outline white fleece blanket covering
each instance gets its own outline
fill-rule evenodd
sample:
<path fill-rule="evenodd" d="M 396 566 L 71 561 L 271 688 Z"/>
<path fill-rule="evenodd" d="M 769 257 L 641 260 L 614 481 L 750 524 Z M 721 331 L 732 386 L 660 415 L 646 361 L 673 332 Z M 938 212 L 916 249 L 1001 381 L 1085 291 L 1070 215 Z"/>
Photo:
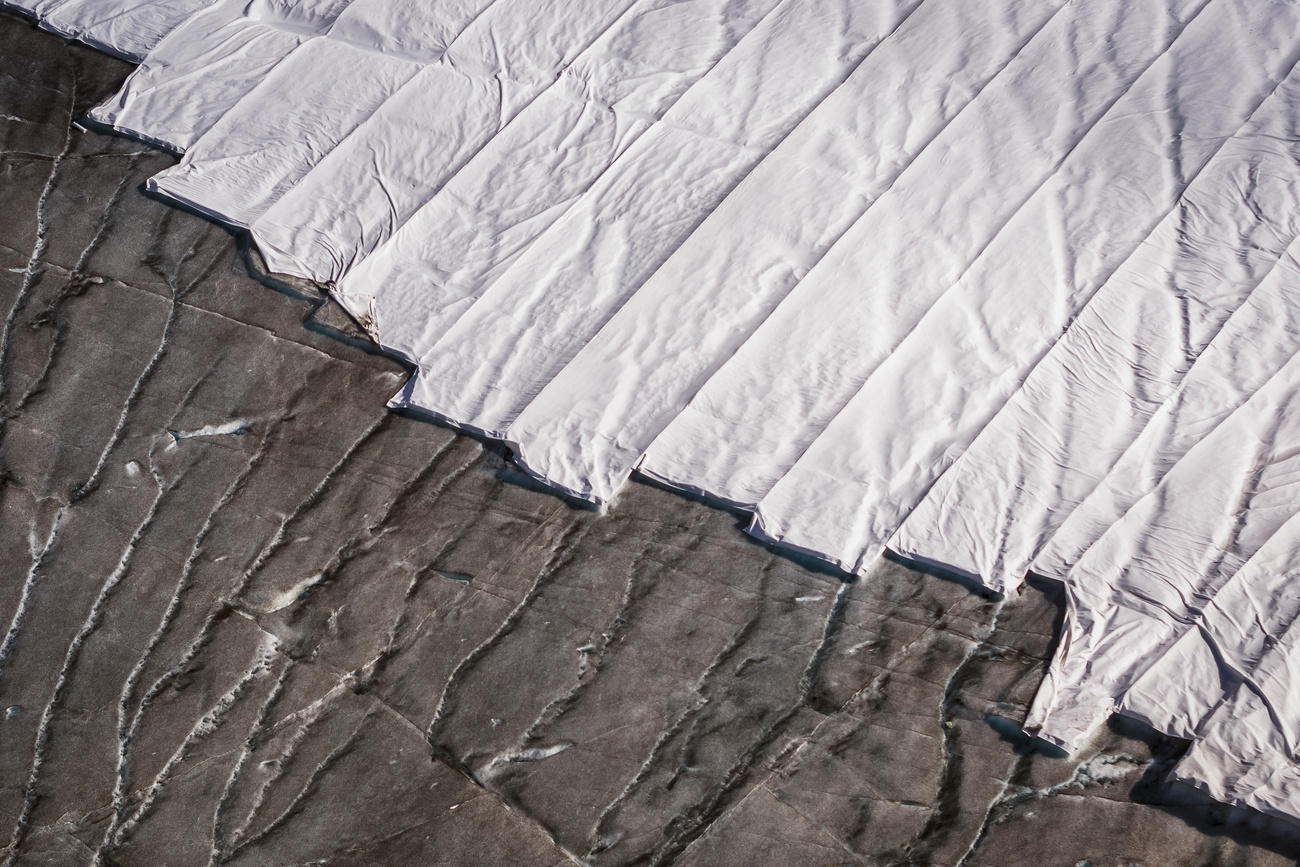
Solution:
<path fill-rule="evenodd" d="M 1043 738 L 1074 749 L 1116 709 L 1195 743 L 1176 774 L 1225 801 L 1300 818 L 1300 522 L 1300 3 L 1274 0 L 493 0 L 0 0 L 53 30 L 142 63 L 91 119 L 184 155 L 149 184 L 158 193 L 249 231 L 272 269 L 322 283 L 385 349 L 411 363 L 416 373 L 392 402 L 509 444 L 522 467 L 569 495 L 604 504 L 634 472 L 753 511 L 752 533 L 862 574 L 885 549 L 966 574 L 999 592 L 1015 592 L 1030 570 L 1065 583 L 1069 604 L 1062 644 L 1026 724 Z"/>

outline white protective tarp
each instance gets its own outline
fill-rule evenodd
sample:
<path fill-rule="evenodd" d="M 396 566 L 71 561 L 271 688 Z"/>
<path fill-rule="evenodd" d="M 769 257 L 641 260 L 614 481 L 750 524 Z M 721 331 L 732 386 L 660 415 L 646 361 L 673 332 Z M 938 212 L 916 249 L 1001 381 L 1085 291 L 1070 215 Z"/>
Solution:
<path fill-rule="evenodd" d="M 1300 671 L 1294 566 L 1300 546 L 1300 128 L 1300 5 L 1272 0 L 700 0 L 215 0 L 3 0 L 56 30 L 129 57 L 148 55 L 120 92 L 89 117 L 185 155 L 150 188 L 250 233 L 272 269 L 323 283 L 386 350 L 409 361 L 416 373 L 392 402 L 507 442 L 528 472 L 593 503 L 609 501 L 633 471 L 755 511 L 752 533 L 863 573 L 886 547 L 1015 593 L 1029 569 L 1066 583 L 1068 611 L 1060 649 L 1026 723 L 1046 739 L 1075 748 L 1115 709 L 1197 742 L 1176 773 L 1223 800 L 1299 817 L 1300 706 L 1288 687 Z"/>
<path fill-rule="evenodd" d="M 166 35 L 192 15 L 210 4 L 214 0 L 0 0 L 0 7 L 15 10 L 38 19 L 42 27 L 69 38 L 73 38 L 125 59 L 138 62 Z"/>
<path fill-rule="evenodd" d="M 1254 305 L 1274 291 L 1290 241 L 1300 233 L 1300 184 L 1293 168 L 1300 159 L 1300 77 L 1292 73 L 1241 132 L 1229 139 L 1187 188 L 1177 204 L 1107 280 L 1073 324 L 895 534 L 891 545 L 903 553 L 933 557 L 951 566 L 1013 586 L 1030 569 L 1061 580 L 1085 547 L 1137 499 L 1130 495 L 1078 533 L 1060 527 L 1121 461 L 1152 460 L 1154 442 L 1128 452 L 1160 412 L 1198 357 L 1244 304 L 1251 303 L 1228 333 L 1264 335 L 1260 328 L 1279 329 L 1272 339 L 1284 343 L 1295 323 Z M 1130 464 L 1107 481 L 1134 485 L 1158 475 Z M 1184 419 L 1173 426 L 1163 417 L 1160 424 L 1186 445 L 1203 434 Z M 1258 350 L 1239 347 L 1229 357 L 1258 358 Z M 1162 461 L 1171 461 L 1175 440 L 1162 445 Z M 1204 405 L 1194 410 L 1204 419 Z"/>
<path fill-rule="evenodd" d="M 951 264 L 942 281 L 919 285 L 905 272 L 895 271 L 897 292 L 887 294 L 862 323 L 864 342 L 878 348 L 865 381 L 758 504 L 755 523 L 766 536 L 827 554 L 850 570 L 862 569 L 879 554 L 906 515 L 1016 389 L 1030 369 L 1102 283 L 1178 201 L 1185 186 L 1261 104 L 1297 59 L 1300 7 L 1288 6 L 1276 28 L 1259 29 L 1251 0 L 1236 2 L 1194 3 L 1186 20 L 1150 22 L 1172 36 L 1164 46 L 1149 33 L 1134 34 L 1143 51 L 1121 66 L 1123 44 L 1097 34 L 1085 44 L 1106 56 L 1095 75 L 1083 75 L 1075 86 L 1086 95 L 1086 82 L 1111 79 L 1112 95 L 1097 101 L 1061 99 L 1033 104 L 1037 117 L 1050 106 L 1065 143 L 1051 174 L 995 210 L 985 229 L 988 239 L 973 258 Z M 1127 15 L 1163 18 L 1169 13 L 1144 4 L 1117 3 Z M 1095 10 L 1106 4 L 1094 2 L 1071 6 Z M 1026 151 L 1048 150 L 1042 140 Z M 1021 173 L 1034 163 L 1026 157 Z"/>
<path fill-rule="evenodd" d="M 184 152 L 292 51 L 308 38 L 325 32 L 350 0 L 304 0 L 288 11 L 272 0 L 219 0 L 184 21 L 159 42 L 114 98 L 88 113 L 91 120 L 174 151 Z"/>

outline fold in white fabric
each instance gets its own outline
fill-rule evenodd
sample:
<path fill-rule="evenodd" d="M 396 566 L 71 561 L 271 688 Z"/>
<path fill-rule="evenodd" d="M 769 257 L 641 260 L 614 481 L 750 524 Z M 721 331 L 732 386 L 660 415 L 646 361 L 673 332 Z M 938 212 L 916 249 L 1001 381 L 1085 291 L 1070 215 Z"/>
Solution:
<path fill-rule="evenodd" d="M 1292 757 L 1300 747 L 1300 709 L 1287 686 L 1300 672 L 1300 603 L 1292 567 L 1300 552 L 1300 291 L 1300 5 L 1252 0 L 1086 0 L 425 0 L 1 0 L 63 33 L 144 63 L 91 119 L 185 154 L 150 183 L 156 191 L 249 232 L 272 269 L 321 282 L 387 351 L 408 361 L 416 373 L 392 402 L 509 443 L 522 467 L 559 489 L 597 503 L 611 500 L 632 471 L 754 511 L 753 534 L 863 573 L 887 547 L 1015 593 L 1029 569 L 1064 582 L 1069 604 L 1062 644 L 1026 723 L 1043 737 L 1073 749 L 1114 709 L 1196 742 L 1177 773 L 1221 799 L 1300 818 Z"/>

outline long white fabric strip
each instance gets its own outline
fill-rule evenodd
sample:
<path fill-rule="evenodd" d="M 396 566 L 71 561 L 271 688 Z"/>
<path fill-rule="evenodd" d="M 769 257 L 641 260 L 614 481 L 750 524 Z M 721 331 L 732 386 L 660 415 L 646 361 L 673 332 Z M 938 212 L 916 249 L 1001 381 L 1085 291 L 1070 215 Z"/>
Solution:
<path fill-rule="evenodd" d="M 1297 620 L 1300 616 L 1300 595 L 1293 590 L 1300 575 L 1300 515 L 1292 515 L 1222 587 L 1210 593 L 1198 589 L 1196 605 L 1178 639 L 1162 648 L 1159 658 L 1119 697 L 1118 706 L 1127 715 L 1141 719 L 1160 731 L 1194 740 L 1222 701 L 1246 683 L 1248 690 L 1265 658 L 1296 638 Z"/>
<path fill-rule="evenodd" d="M 486 107 L 494 117 L 503 114 L 501 77 L 528 74 L 535 90 L 544 85 L 548 71 L 528 68 L 526 51 L 511 52 L 522 35 L 520 3 L 484 1 L 450 5 L 392 4 L 363 1 L 344 10 L 323 38 L 306 41 L 226 114 L 186 154 L 180 165 L 153 178 L 153 189 L 235 225 L 247 228 L 363 124 L 380 125 L 400 116 L 397 111 L 385 111 L 393 97 L 409 87 L 438 93 L 437 116 L 450 124 L 485 105 L 460 105 L 465 97 L 482 99 L 482 93 L 446 88 L 441 80 L 420 76 L 432 63 L 447 69 L 462 67 L 493 83 Z M 587 30 L 599 32 L 605 21 L 626 5 L 619 0 L 584 4 L 582 20 Z M 572 29 L 572 22 L 562 18 L 560 32 L 529 32 L 528 38 L 543 46 Z M 413 153 L 394 151 L 393 159 L 410 160 L 423 144 L 438 145 L 436 138 L 426 144 L 397 139 L 394 144 L 409 144 Z M 259 120 L 271 114 L 278 122 L 269 128 Z M 460 129 L 461 135 L 473 142 L 472 129 Z M 479 140 L 497 131 L 496 123 Z"/>
<path fill-rule="evenodd" d="M 590 499 L 608 499 L 614 484 L 592 487 L 593 451 L 572 454 L 574 463 L 551 464 L 555 441 L 544 428 L 550 418 L 571 417 L 573 387 L 561 384 L 521 418 L 525 408 L 643 281 L 670 255 L 760 159 L 914 8 L 913 2 L 841 0 L 783 2 L 696 84 L 515 262 L 425 356 L 410 402 L 481 430 L 498 431 L 517 446 L 526 465 L 552 482 Z M 607 383 L 605 370 L 597 366 L 578 373 Z M 640 384 L 626 382 L 635 395 Z"/>
<path fill-rule="evenodd" d="M 1262 386 L 1295 351 L 1296 335 L 1300 333 L 1300 282 L 1296 278 L 1296 258 L 1300 253 L 1300 242 L 1293 240 L 1287 251 L 1225 324 L 1173 391 L 1095 489 L 1067 517 L 1033 562 L 1034 571 L 1063 580 L 1092 544 L 1159 483 L 1174 464 Z"/>
<path fill-rule="evenodd" d="M 926 147 L 813 268 L 738 352 L 707 382 L 684 413 L 665 430 L 648 452 L 646 464 L 656 476 L 693 485 L 730 502 L 755 505 L 797 460 L 933 301 L 958 278 L 1022 201 L 1044 182 L 1106 108 L 1157 57 L 1169 35 L 1204 6 L 1206 0 L 1183 0 L 1165 9 L 1106 0 L 1065 5 Z"/>
<path fill-rule="evenodd" d="M 365 321 L 382 345 L 412 360 L 421 360 L 444 334 L 529 245 L 693 84 L 706 75 L 776 4 L 776 0 L 729 3 L 722 0 L 691 0 L 666 7 L 650 0 L 641 0 L 626 10 L 561 70 L 553 83 L 538 93 L 367 258 L 337 283 L 336 295 Z"/>
<path fill-rule="evenodd" d="M 422 64 L 386 55 L 340 40 L 326 38 L 303 41 L 188 148 L 180 164 L 150 179 L 148 188 L 234 226 L 245 228 L 353 128 L 376 110 L 385 97 L 412 77 Z M 334 70 L 339 79 L 309 74 L 320 67 Z M 267 124 L 267 117 L 275 117 L 275 124 Z"/>
<path fill-rule="evenodd" d="M 1216 431 L 1254 395 L 1278 377 L 1300 348 L 1300 241 L 1294 241 L 1209 344 L 1102 483 L 1069 518 L 1040 557 L 1036 570 L 1066 577 L 1070 564 L 1081 563 L 1095 541 L 1113 527 L 1133 535 L 1141 523 L 1125 514 L 1138 503 L 1145 503 L 1147 518 L 1165 524 L 1164 510 L 1181 509 L 1184 524 L 1221 522 L 1224 505 L 1208 502 L 1188 516 L 1188 503 L 1158 491 L 1159 486 L 1177 484 L 1176 470 L 1188 486 L 1198 483 L 1196 464 L 1182 462 L 1197 447 L 1204 460 L 1217 460 L 1199 444 L 1216 435 L 1231 455 L 1241 453 L 1240 445 Z M 1228 635 L 1211 646 L 1197 647 L 1203 634 L 1199 628 L 1178 641 L 1178 653 L 1159 661 L 1127 695 L 1121 684 L 1101 689 L 1089 699 L 1078 728 L 1085 732 L 1108 705 L 1118 703 L 1172 734 L 1186 735 L 1196 727 L 1200 712 L 1185 709 L 1216 700 L 1211 693 L 1221 674 L 1215 673 L 1197 689 L 1180 689 L 1185 678 L 1220 671 L 1219 662 L 1227 653 L 1246 652 L 1242 640 Z M 1287 543 L 1281 530 L 1231 582 L 1251 601 L 1228 606 L 1239 615 L 1251 606 L 1275 607 L 1274 581 L 1263 574 L 1272 570 L 1279 578 L 1289 575 L 1268 546 Z M 1065 697 L 1055 697 L 1059 658 L 1039 699 L 1039 716 L 1069 703 Z M 1110 616 L 1111 605 L 1092 594 L 1072 604 L 1091 622 Z M 1062 642 L 1062 656 L 1075 653 L 1073 631 L 1067 630 Z M 1241 626 L 1267 636 L 1262 616 Z M 1201 649 L 1217 659 L 1210 667 L 1190 665 L 1203 656 Z M 1182 692 L 1183 701 L 1171 699 Z M 1186 537 L 1177 545 L 1189 546 Z"/>
<path fill-rule="evenodd" d="M 1300 815 L 1300 767 L 1295 758 L 1300 751 L 1300 697 L 1294 687 L 1296 670 L 1300 670 L 1300 636 L 1294 628 L 1280 639 L 1277 649 L 1267 655 L 1249 682 L 1242 683 L 1214 712 L 1199 732 L 1197 741 L 1175 768 L 1174 776 L 1223 801 L 1248 806 L 1268 814 L 1293 819 Z"/>
<path fill-rule="evenodd" d="M 1077 746 L 1112 710 L 1126 690 L 1186 630 L 1201 622 L 1206 605 L 1259 548 L 1300 509 L 1300 404 L 1292 399 L 1300 369 L 1300 340 L 1287 343 L 1291 355 L 1250 398 L 1187 451 L 1151 492 L 1141 499 L 1087 551 L 1066 577 L 1072 604 L 1062 645 L 1028 721 L 1045 736 L 1065 746 Z M 1292 288 L 1300 283 L 1294 259 L 1282 264 Z"/>
<path fill-rule="evenodd" d="M 38 18 L 42 27 L 69 38 L 76 39 L 127 60 L 139 62 L 170 32 L 192 15 L 210 4 L 212 0 L 71 0 L 2 0 L 1 5 Z"/>
<path fill-rule="evenodd" d="M 555 485 L 601 500 L 611 498 L 657 435 L 684 410 L 708 377 L 737 350 L 808 270 L 944 127 L 965 107 L 1060 8 L 1046 2 L 1009 10 L 1001 3 L 927 0 L 912 11 L 808 117 L 733 189 L 512 423 L 509 434 L 529 468 Z M 660 465 L 657 452 L 640 467 L 645 473 L 684 487 L 696 488 L 694 475 Z M 717 459 L 740 456 L 729 450 L 717 452 L 717 435 L 697 440 L 689 454 Z M 891 108 L 901 103 L 915 108 L 901 122 Z M 766 456 L 748 454 L 734 473 Z"/>
<path fill-rule="evenodd" d="M 1176 206 L 1100 289 L 1025 382 L 910 515 L 890 541 L 891 549 L 985 578 L 997 587 L 1014 588 L 1065 518 L 1106 477 L 1227 320 L 1267 278 L 1300 230 L 1300 121 L 1294 107 L 1300 100 L 1300 75 L 1291 74 L 1242 131 L 1226 143 L 1188 187 Z M 1121 473 L 1128 483 L 1150 474 Z M 1120 517 L 1112 512 L 1098 529 Z M 1065 562 L 1077 562 L 1080 551 L 1075 551 Z"/>
<path fill-rule="evenodd" d="M 327 30 L 339 8 L 337 0 L 316 3 L 318 14 L 309 19 L 305 13 L 312 4 L 302 3 L 295 16 L 279 18 L 256 3 L 251 11 L 246 0 L 221 0 L 186 20 L 161 41 L 127 80 L 119 93 L 89 113 L 89 119 L 177 152 L 186 151 L 304 40 Z"/>
<path fill-rule="evenodd" d="M 630 11 L 628 1 L 586 0 L 547 4 L 540 14 L 531 0 L 496 0 L 451 40 L 442 39 L 443 53 L 425 66 L 255 221 L 251 231 L 273 268 L 334 285 L 392 235 L 525 107 L 549 86 L 594 35 Z M 370 287 L 387 281 L 366 277 L 336 288 L 339 295 L 359 317 L 368 317 L 376 292 L 351 290 L 356 284 Z M 396 36 L 384 42 L 403 43 L 400 34 L 410 29 L 389 26 Z M 488 211 L 483 201 L 471 201 L 476 210 Z"/>
<path fill-rule="evenodd" d="M 882 310 L 862 335 L 885 356 L 833 421 L 758 505 L 754 530 L 765 537 L 822 554 L 853 572 L 876 558 L 900 524 L 1018 386 L 1097 289 L 1176 204 L 1185 187 L 1266 98 L 1297 61 L 1293 27 L 1300 22 L 1300 9 L 1288 7 L 1289 22 L 1279 30 L 1259 30 L 1252 3 L 1214 0 L 1174 30 L 1169 44 L 1135 62 L 1131 81 L 1117 94 L 1113 88 L 1095 114 L 1082 111 L 1083 102 L 1062 111 L 1070 119 L 1083 119 L 1061 164 L 994 228 L 996 236 L 954 282 L 918 311 L 915 284 L 899 305 L 909 316 Z M 1198 90 L 1198 98 L 1181 100 L 1172 85 Z"/>

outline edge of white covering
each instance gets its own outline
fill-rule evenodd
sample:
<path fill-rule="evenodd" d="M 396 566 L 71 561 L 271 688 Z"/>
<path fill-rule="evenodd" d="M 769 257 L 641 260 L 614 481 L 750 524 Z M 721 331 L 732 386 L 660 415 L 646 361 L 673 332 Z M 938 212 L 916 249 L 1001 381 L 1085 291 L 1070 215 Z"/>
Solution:
<path fill-rule="evenodd" d="M 248 233 L 251 241 L 256 247 L 256 240 L 249 231 L 249 226 L 229 216 L 196 201 L 177 192 L 163 188 L 151 177 L 145 182 L 145 189 L 157 198 L 171 202 L 221 224 Z M 258 252 L 266 259 L 259 245 Z"/>
<path fill-rule="evenodd" d="M 81 115 L 80 121 L 83 125 L 108 134 L 117 134 L 143 143 L 178 157 L 184 154 L 184 149 L 173 143 L 131 128 L 104 121 L 96 117 L 93 109 Z M 148 188 L 148 180 L 145 187 Z"/>
<path fill-rule="evenodd" d="M 590 490 L 578 490 L 552 479 L 528 463 L 523 445 L 505 433 L 483 429 L 428 408 L 410 400 L 421 374 L 417 362 L 404 352 L 385 346 L 372 330 L 373 319 L 364 319 L 356 314 L 342 296 L 328 287 L 324 287 L 361 325 L 385 354 L 416 367 L 400 390 L 387 401 L 386 406 L 391 410 L 399 410 L 430 419 L 439 424 L 464 432 L 477 438 L 497 443 L 507 448 L 511 453 L 513 463 L 528 476 L 542 483 L 555 493 L 597 508 L 604 508 L 611 500 L 594 495 Z"/>
<path fill-rule="evenodd" d="M 88 35 L 81 35 L 50 25 L 42 19 L 38 24 L 43 29 L 67 39 L 77 41 L 122 60 L 134 63 L 139 63 L 144 59 L 145 55 L 129 51 Z"/>
<path fill-rule="evenodd" d="M 0 9 L 9 11 L 30 21 L 41 29 L 69 40 L 76 41 L 120 59 L 139 64 L 146 56 L 130 51 L 95 38 L 91 35 L 75 33 L 59 27 L 36 14 L 30 9 L 15 0 L 0 0 Z"/>

